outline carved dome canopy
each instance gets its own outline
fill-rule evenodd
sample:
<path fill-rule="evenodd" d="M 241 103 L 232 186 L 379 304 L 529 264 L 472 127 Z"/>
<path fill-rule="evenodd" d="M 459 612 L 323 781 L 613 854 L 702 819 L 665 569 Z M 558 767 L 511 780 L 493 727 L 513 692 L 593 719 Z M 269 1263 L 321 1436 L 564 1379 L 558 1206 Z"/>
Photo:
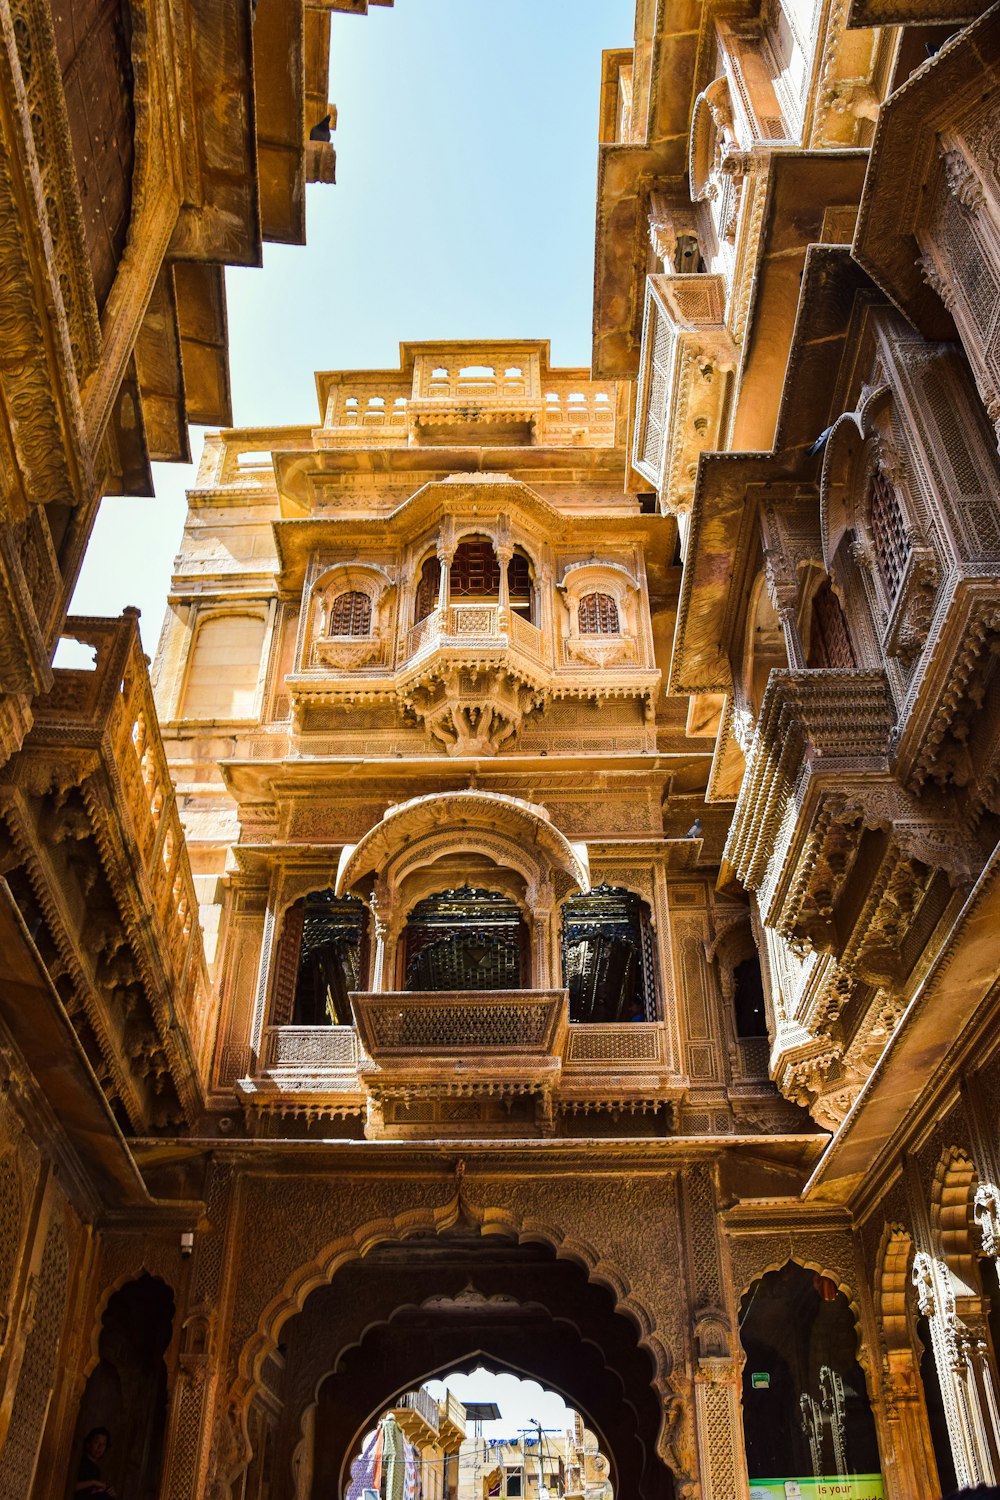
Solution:
<path fill-rule="evenodd" d="M 368 876 L 374 876 L 391 889 L 398 890 L 410 875 L 441 858 L 466 851 L 484 854 L 498 865 L 518 870 L 530 886 L 552 885 L 558 897 L 573 889 L 586 892 L 590 885 L 587 845 L 570 842 L 552 823 L 545 808 L 510 795 L 469 789 L 421 796 L 390 807 L 381 820 L 356 844 L 342 849 L 336 884 L 337 894 L 358 890 Z"/>

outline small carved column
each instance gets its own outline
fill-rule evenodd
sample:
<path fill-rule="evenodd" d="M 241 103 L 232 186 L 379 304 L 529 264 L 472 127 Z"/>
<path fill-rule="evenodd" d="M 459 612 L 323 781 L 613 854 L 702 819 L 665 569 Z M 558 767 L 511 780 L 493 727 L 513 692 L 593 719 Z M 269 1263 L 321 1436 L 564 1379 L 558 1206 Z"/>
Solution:
<path fill-rule="evenodd" d="M 454 546 L 439 544 L 437 551 L 437 555 L 440 568 L 438 606 L 443 626 L 446 619 L 450 596 L 450 568 L 454 553 Z"/>
<path fill-rule="evenodd" d="M 798 623 L 799 582 L 792 565 L 780 549 L 773 509 L 766 509 L 762 521 L 765 534 L 764 569 L 769 596 L 777 612 L 782 629 L 789 666 L 792 670 L 803 670 L 806 664 Z"/>
<path fill-rule="evenodd" d="M 371 908 L 375 942 L 371 981 L 371 987 L 374 992 L 383 992 L 395 986 L 394 958 L 398 924 L 397 915 L 388 893 L 379 882 L 373 894 Z"/>
<path fill-rule="evenodd" d="M 926 1252 L 916 1253 L 912 1274 L 920 1313 L 927 1318 L 958 1482 L 961 1487 L 994 1483 L 1000 1470 L 996 1450 L 998 1426 L 997 1400 L 984 1330 L 970 1327 L 956 1312 L 947 1269 Z"/>
<path fill-rule="evenodd" d="M 789 667 L 794 670 L 803 670 L 806 665 L 797 619 L 797 609 L 794 602 L 779 601 L 778 614 L 784 638 Z"/>
<path fill-rule="evenodd" d="M 497 545 L 495 549 L 500 571 L 499 588 L 498 628 L 500 632 L 506 632 L 510 625 L 510 608 L 508 567 L 513 555 L 513 547 Z"/>
<path fill-rule="evenodd" d="M 550 879 L 544 877 L 528 888 L 527 900 L 531 916 L 531 972 L 529 978 L 529 988 L 542 989 L 558 985 L 560 972 L 558 962 L 553 967 L 554 943 L 553 938 L 555 907 L 555 893 Z"/>

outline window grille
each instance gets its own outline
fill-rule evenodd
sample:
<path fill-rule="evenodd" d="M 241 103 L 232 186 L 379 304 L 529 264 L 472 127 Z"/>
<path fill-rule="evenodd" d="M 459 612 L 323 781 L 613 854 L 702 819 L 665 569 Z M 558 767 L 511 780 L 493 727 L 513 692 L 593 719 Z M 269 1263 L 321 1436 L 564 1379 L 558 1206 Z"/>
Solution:
<path fill-rule="evenodd" d="M 828 579 L 824 579 L 813 596 L 812 605 L 808 663 L 809 668 L 852 668 L 857 665 L 845 617 L 839 601 Z"/>
<path fill-rule="evenodd" d="M 500 572 L 499 563 L 491 543 L 487 540 L 461 542 L 455 553 L 449 574 L 450 594 L 452 599 L 471 596 L 499 597 Z"/>
<path fill-rule="evenodd" d="M 613 635 L 619 633 L 619 619 L 616 601 L 610 594 L 597 592 L 583 596 L 580 600 L 578 615 L 579 631 L 581 635 Z"/>
<path fill-rule="evenodd" d="M 370 634 L 371 624 L 371 600 L 368 594 L 360 591 L 350 591 L 336 596 L 331 605 L 329 634 L 333 636 L 366 636 Z"/>
<path fill-rule="evenodd" d="M 896 597 L 910 550 L 898 494 L 893 484 L 881 470 L 876 468 L 872 476 L 870 495 L 870 523 L 879 570 L 890 602 Z"/>

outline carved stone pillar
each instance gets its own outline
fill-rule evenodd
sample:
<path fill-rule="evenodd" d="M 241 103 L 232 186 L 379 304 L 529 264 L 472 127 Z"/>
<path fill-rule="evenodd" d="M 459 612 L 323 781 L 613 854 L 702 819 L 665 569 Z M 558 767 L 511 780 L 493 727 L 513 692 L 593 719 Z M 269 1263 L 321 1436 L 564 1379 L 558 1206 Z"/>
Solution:
<path fill-rule="evenodd" d="M 695 1311 L 693 1396 L 702 1500 L 744 1500 L 749 1491 L 743 1441 L 741 1360 L 738 1356 L 732 1288 L 723 1284 L 716 1201 L 711 1168 L 705 1164 L 690 1167 L 684 1175 L 684 1210 L 691 1303 Z"/>
<path fill-rule="evenodd" d="M 805 668 L 806 662 L 798 626 L 797 609 L 793 602 L 781 601 L 778 606 L 778 615 L 782 630 L 790 669 L 801 670 Z"/>
<path fill-rule="evenodd" d="M 985 1327 L 964 1320 L 956 1310 L 946 1267 L 925 1252 L 916 1253 L 912 1273 L 920 1313 L 927 1318 L 958 1483 L 961 1487 L 995 1483 L 1000 1471 L 998 1440 L 1000 1433 L 1000 1405 L 988 1352 Z"/>
<path fill-rule="evenodd" d="M 450 568 L 454 552 L 453 548 L 439 546 L 437 553 L 440 569 L 438 603 L 438 608 L 444 621 L 449 604 L 450 594 Z"/>
<path fill-rule="evenodd" d="M 883 1402 L 874 1408 L 879 1431 L 883 1468 L 891 1500 L 923 1500 L 930 1488 L 935 1488 L 937 1471 L 917 1353 L 911 1348 L 890 1349 L 886 1354 L 882 1380 Z"/>
<path fill-rule="evenodd" d="M 371 987 L 374 992 L 383 992 L 395 986 L 395 950 L 398 937 L 398 917 L 387 896 L 376 891 L 371 907 L 374 937 L 374 955 L 372 968 Z"/>
<path fill-rule="evenodd" d="M 198 1234 L 195 1245 L 190 1307 L 185 1321 L 179 1371 L 173 1394 L 164 1451 L 163 1479 L 160 1492 L 162 1500 L 194 1500 L 209 1493 L 209 1471 L 218 1467 L 219 1455 L 210 1451 L 212 1412 L 223 1370 L 219 1339 L 219 1308 L 223 1301 L 227 1262 L 225 1251 L 234 1172 L 229 1165 L 212 1168 L 205 1202 L 209 1227 Z"/>

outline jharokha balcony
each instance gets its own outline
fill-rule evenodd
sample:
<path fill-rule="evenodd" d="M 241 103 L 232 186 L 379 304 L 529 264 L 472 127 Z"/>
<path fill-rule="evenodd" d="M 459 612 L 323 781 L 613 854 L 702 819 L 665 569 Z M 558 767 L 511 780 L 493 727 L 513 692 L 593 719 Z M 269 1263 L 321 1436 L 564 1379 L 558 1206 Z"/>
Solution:
<path fill-rule="evenodd" d="M 669 1129 L 673 1106 L 686 1091 L 673 1024 L 665 1021 L 650 908 L 635 892 L 590 881 L 586 846 L 567 841 L 543 807 L 506 794 L 467 789 L 420 796 L 392 806 L 357 844 L 343 847 L 334 887 L 312 890 L 285 907 L 260 1004 L 269 1021 L 234 1086 L 263 1131 L 271 1114 L 361 1121 L 370 1138 L 478 1135 L 539 1137 L 578 1114 L 650 1115 L 650 1132 Z"/>

